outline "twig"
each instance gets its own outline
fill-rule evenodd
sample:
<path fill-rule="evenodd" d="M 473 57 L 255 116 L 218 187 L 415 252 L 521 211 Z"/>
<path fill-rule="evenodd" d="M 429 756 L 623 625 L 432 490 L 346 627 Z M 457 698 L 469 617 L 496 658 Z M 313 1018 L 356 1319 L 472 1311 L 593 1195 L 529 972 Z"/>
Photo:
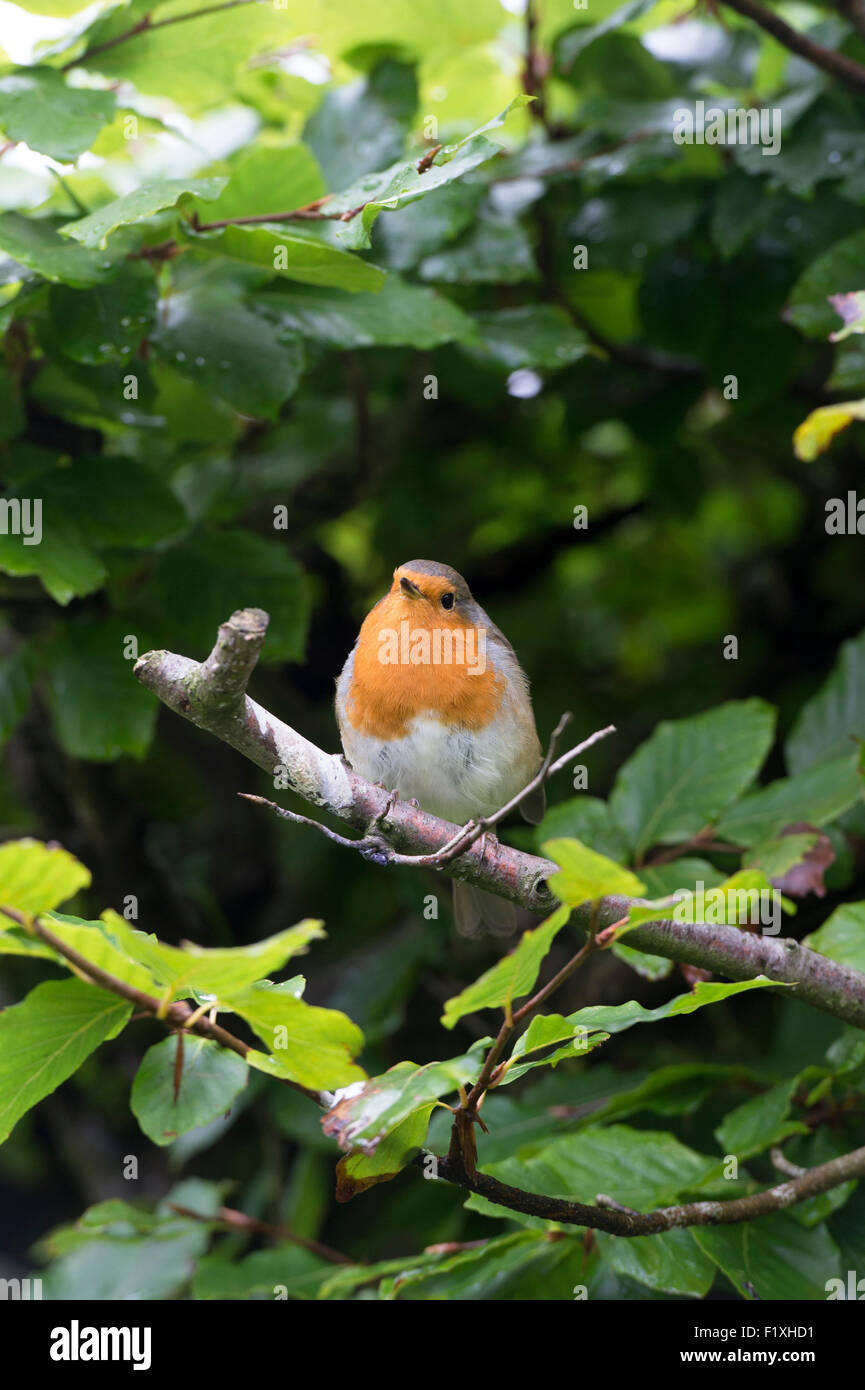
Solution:
<path fill-rule="evenodd" d="M 314 827 L 341 847 L 353 849 L 376 862 L 408 867 L 441 869 L 453 862 L 497 824 L 520 805 L 529 795 L 576 756 L 615 730 L 612 725 L 596 732 L 571 749 L 553 764 L 552 759 L 558 739 L 571 718 L 570 714 L 564 714 L 553 732 L 546 755 L 537 772 L 519 792 L 495 812 L 488 816 L 469 821 L 441 847 L 433 852 L 416 855 L 402 854 L 392 850 L 378 828 L 388 817 L 390 804 L 373 820 L 370 832 L 361 839 L 353 840 L 343 837 L 317 821 L 290 811 L 267 799 L 253 794 L 239 793 L 244 799 L 267 808 L 277 815 L 298 824 Z"/>
<path fill-rule="evenodd" d="M 772 1163 L 776 1170 L 791 1177 L 797 1178 L 802 1176 L 810 1170 L 792 1162 L 786 1158 L 780 1146 L 773 1146 L 770 1151 L 770 1155 Z"/>
<path fill-rule="evenodd" d="M 344 1265 L 355 1265 L 361 1263 L 319 1241 L 303 1236 L 284 1226 L 270 1224 L 251 1217 L 235 1209 L 223 1207 L 213 1216 L 196 1211 L 180 1204 L 168 1203 L 169 1208 L 181 1215 L 210 1225 L 218 1224 L 230 1229 L 252 1234 L 264 1235 L 275 1239 L 289 1241 L 332 1263 Z"/>
<path fill-rule="evenodd" d="M 367 204 L 367 200 L 353 208 L 342 212 L 323 212 L 320 208 L 335 195 L 329 193 L 300 208 L 283 212 L 233 217 L 206 223 L 200 221 L 198 213 L 194 211 L 189 220 L 191 228 L 198 233 L 216 230 L 235 225 L 253 225 L 284 222 L 335 220 L 346 222 L 353 220 Z"/>
<path fill-rule="evenodd" d="M 858 91 L 865 90 L 865 67 L 842 53 L 827 48 L 793 28 L 777 14 L 758 0 L 723 0 L 724 4 L 741 15 L 752 20 L 791 51 Z"/>
<path fill-rule="evenodd" d="M 138 23 L 114 37 L 85 50 L 82 54 L 63 65 L 59 70 L 64 71 L 84 65 L 92 58 L 132 39 L 145 32 L 151 32 L 167 26 L 192 20 L 218 12 L 253 3 L 260 3 L 260 0 L 222 0 L 216 4 L 152 22 L 148 13 Z"/>
<path fill-rule="evenodd" d="M 494 813 L 468 822 L 440 848 L 432 852 L 418 855 L 406 855 L 391 850 L 382 835 L 376 833 L 378 827 L 388 817 L 389 807 L 372 822 L 376 829 L 359 841 L 348 840 L 309 818 L 289 812 L 264 798 L 242 793 L 245 799 L 264 805 L 276 813 L 296 822 L 313 826 L 342 846 L 356 849 L 363 854 L 383 857 L 386 863 L 402 866 L 440 869 L 450 864 L 516 808 L 535 790 L 576 756 L 615 730 L 612 725 L 591 735 L 552 764 L 552 757 L 559 737 L 571 718 L 570 714 L 564 714 L 553 732 L 546 755 L 538 771 L 520 791 Z"/>
<path fill-rule="evenodd" d="M 704 1201 L 663 1208 L 644 1214 L 623 1207 L 611 1197 L 601 1196 L 594 1206 L 523 1191 L 481 1172 L 470 1173 L 459 1160 L 436 1156 L 436 1174 L 440 1179 L 477 1194 L 498 1205 L 542 1219 L 599 1230 L 621 1237 L 634 1237 L 689 1227 L 735 1224 L 786 1209 L 845 1182 L 865 1176 L 865 1146 L 807 1171 L 789 1181 L 749 1196 L 725 1201 Z M 413 1162 L 421 1167 L 430 1157 L 423 1153 Z"/>
<path fill-rule="evenodd" d="M 112 975 L 66 944 L 35 916 L 31 918 L 16 909 L 0 905 L 0 914 L 35 935 L 94 983 L 135 1005 L 140 1012 L 159 1019 L 172 1031 L 189 1031 L 212 1040 L 233 1051 L 245 1059 L 253 1048 L 183 1001 L 172 1002 L 166 1006 L 163 1001 Z M 322 1105 L 326 1104 L 322 1094 L 285 1078 L 279 1078 L 294 1089 Z"/>

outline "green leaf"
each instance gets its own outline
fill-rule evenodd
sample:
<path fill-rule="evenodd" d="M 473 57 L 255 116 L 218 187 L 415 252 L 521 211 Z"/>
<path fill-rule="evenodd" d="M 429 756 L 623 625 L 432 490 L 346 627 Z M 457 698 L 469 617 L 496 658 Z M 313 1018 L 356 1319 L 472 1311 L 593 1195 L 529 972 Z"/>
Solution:
<path fill-rule="evenodd" d="M 130 1005 L 105 991 L 77 979 L 44 982 L 32 990 L 21 1003 L 7 1007 L 0 1014 L 0 1142 L 6 1139 L 20 1117 L 77 1071 L 82 1062 L 103 1042 L 117 1036 L 132 1012 Z"/>
<path fill-rule="evenodd" d="M 249 226 L 230 225 L 220 230 L 187 235 L 198 251 L 267 269 L 271 274 L 308 285 L 327 287 L 353 292 L 373 292 L 383 284 L 386 273 L 375 265 L 323 240 L 313 232 L 297 229 L 287 230 L 277 224 Z"/>
<path fill-rule="evenodd" d="M 736 1156 L 741 1162 L 773 1145 L 780 1144 L 792 1134 L 809 1132 L 805 1124 L 787 1119 L 793 1096 L 799 1084 L 799 1077 L 793 1077 L 750 1099 L 726 1115 L 715 1135 L 725 1154 Z"/>
<path fill-rule="evenodd" d="M 552 892 L 570 908 L 611 895 L 620 894 L 631 897 L 641 896 L 645 892 L 644 884 L 634 874 L 576 840 L 564 839 L 546 841 L 542 846 L 543 853 L 560 865 L 561 872 L 551 875 L 548 881 Z"/>
<path fill-rule="evenodd" d="M 787 311 L 788 319 L 808 337 L 828 339 L 837 327 L 837 314 L 831 302 L 832 297 L 861 289 L 863 281 L 863 260 L 865 256 L 865 232 L 857 231 L 837 242 L 810 264 L 793 287 Z"/>
<path fill-rule="evenodd" d="M 681 1195 L 699 1187 L 721 1172 L 720 1159 L 695 1152 L 668 1133 L 634 1129 L 623 1125 L 612 1125 L 566 1134 L 549 1143 L 486 1166 L 484 1170 L 500 1180 L 528 1191 L 594 1205 L 599 1192 L 612 1197 L 622 1204 L 641 1211 L 676 1201 Z M 471 1210 L 486 1210 L 480 1199 L 471 1197 L 467 1205 Z"/>
<path fill-rule="evenodd" d="M 116 946 L 105 936 L 105 922 L 117 916 L 108 909 L 103 915 L 104 921 L 86 921 L 80 918 L 52 912 L 45 913 L 45 925 L 66 945 L 77 951 L 89 962 L 128 984 L 147 993 L 153 994 L 156 990 L 157 983 L 152 972 Z M 68 964 L 61 956 L 61 964 Z"/>
<path fill-rule="evenodd" d="M 519 284 L 537 279 L 538 273 L 531 241 L 527 233 L 520 224 L 498 217 L 488 216 L 477 218 L 470 228 L 454 243 L 424 258 L 418 269 L 420 276 L 426 280 L 450 284 Z"/>
<path fill-rule="evenodd" d="M 845 903 L 837 908 L 817 931 L 804 938 L 802 944 L 846 966 L 865 972 L 865 902 Z"/>
<path fill-rule="evenodd" d="M 138 262 L 129 262 L 124 271 L 86 291 L 76 290 L 64 285 L 53 286 L 49 296 L 49 309 L 52 319 L 57 351 L 74 361 L 88 365 L 98 365 L 106 362 L 121 363 L 132 369 L 132 356 L 138 346 L 149 334 L 155 314 L 157 299 L 155 278 L 150 267 Z"/>
<path fill-rule="evenodd" d="M 157 558 L 149 581 L 142 589 L 142 601 L 166 624 L 167 613 L 171 621 L 165 632 L 165 644 L 204 657 L 212 647 L 214 635 L 226 614 L 241 606 L 262 606 L 271 616 L 268 636 L 262 659 L 266 663 L 297 661 L 303 657 L 309 616 L 309 600 L 301 569 L 282 544 L 238 528 L 198 533 L 166 549 Z M 183 593 L 184 605 L 177 607 L 176 594 Z"/>
<path fill-rule="evenodd" d="M 654 7 L 658 0 L 628 0 L 628 2 L 595 24 L 591 25 L 581 25 L 571 28 L 560 40 L 558 46 L 558 59 L 563 70 L 567 71 L 579 55 L 591 44 L 604 35 L 616 30 L 647 13 Z"/>
<path fill-rule="evenodd" d="M 419 159 L 396 163 L 379 173 L 367 174 L 329 202 L 327 211 L 342 213 L 362 205 L 363 210 L 347 223 L 341 236 L 346 245 L 356 249 L 365 249 L 370 247 L 370 232 L 380 211 L 394 211 L 429 194 L 482 165 L 500 152 L 500 147 L 486 138 L 485 133 L 501 127 L 511 113 L 527 103 L 528 97 L 521 95 L 510 102 L 508 106 L 495 117 L 463 139 L 442 149 L 424 171 L 418 172 Z"/>
<path fill-rule="evenodd" d="M 823 1226 L 808 1231 L 789 1214 L 777 1213 L 741 1225 L 693 1228 L 693 1236 L 700 1248 L 715 1261 L 743 1298 L 765 1301 L 822 1301 L 827 1297 L 827 1281 L 839 1274 L 839 1252 Z"/>
<path fill-rule="evenodd" d="M 258 1250 L 240 1260 L 231 1260 L 219 1255 L 209 1256 L 198 1261 L 191 1288 L 193 1298 L 197 1300 L 272 1300 L 285 1289 L 284 1297 L 303 1299 L 314 1298 L 320 1285 L 333 1270 L 333 1265 L 319 1256 L 296 1246 L 285 1245 L 279 1248 Z"/>
<path fill-rule="evenodd" d="M 426 1137 L 429 1121 L 435 1102 L 431 1101 L 416 1109 L 384 1136 L 371 1155 L 359 1150 L 342 1156 L 336 1167 L 336 1201 L 345 1202 L 376 1184 L 390 1180 L 406 1167 L 420 1149 Z"/>
<path fill-rule="evenodd" d="M 618 929 L 617 938 L 645 922 L 670 919 L 679 922 L 705 922 L 711 924 L 743 924 L 760 920 L 766 926 L 779 920 L 781 906 L 792 912 L 796 910 L 793 904 L 775 892 L 765 873 L 755 869 L 741 869 L 713 888 L 679 889 L 675 903 L 668 900 L 630 907 L 626 922 Z"/>
<path fill-rule="evenodd" d="M 855 753 L 818 764 L 790 778 L 780 779 L 748 795 L 724 814 L 715 828 L 718 837 L 735 845 L 752 846 L 777 835 L 792 823 L 805 822 L 818 827 L 831 823 L 859 800 L 861 795 Z"/>
<path fill-rule="evenodd" d="M 212 392 L 246 415 L 274 419 L 282 403 L 297 389 L 304 363 L 301 341 L 282 341 L 273 326 L 228 292 L 205 285 L 170 295 L 160 305 L 159 325 L 152 336 L 152 346 L 165 363 L 207 391 Z"/>
<path fill-rule="evenodd" d="M 656 981 L 667 978 L 674 968 L 674 962 L 668 959 L 637 950 L 615 939 L 610 948 L 615 956 L 644 978 L 652 981 Z"/>
<path fill-rule="evenodd" d="M 775 717 L 773 709 L 759 699 L 727 703 L 698 716 L 672 721 L 663 721 L 619 771 L 610 800 L 611 813 L 629 836 L 634 853 L 641 854 L 655 844 L 667 844 L 689 839 L 720 816 L 725 807 L 745 790 L 757 773 L 772 743 Z"/>
<path fill-rule="evenodd" d="M 0 124 L 9 140 L 24 142 L 33 150 L 62 162 L 74 160 L 92 145 L 104 125 L 112 119 L 115 108 L 114 92 L 69 86 L 54 68 L 21 68 L 0 77 Z"/>
<path fill-rule="evenodd" d="M 768 839 L 759 843 L 743 856 L 743 868 L 758 868 L 770 881 L 780 878 L 788 873 L 790 869 L 803 862 L 818 841 L 819 835 L 815 833 L 792 834 Z"/>
<path fill-rule="evenodd" d="M 226 1112 L 247 1083 L 248 1067 L 244 1059 L 213 1041 L 197 1036 L 179 1036 L 166 1038 L 147 1050 L 133 1081 L 130 1104 L 142 1130 L 155 1144 L 164 1146 L 196 1127 L 207 1123 Z M 182 1063 L 178 1090 L 175 1098 L 175 1065 L 177 1053 L 182 1046 Z"/>
<path fill-rule="evenodd" d="M 568 315 L 558 306 L 533 304 L 477 314 L 475 318 L 482 346 L 478 349 L 470 348 L 470 355 L 482 362 L 489 362 L 509 371 L 523 367 L 555 371 L 571 364 L 590 353 L 588 337 L 575 327 Z"/>
<path fill-rule="evenodd" d="M 27 838 L 0 845 L 0 904 L 31 915 L 36 915 L 51 909 L 72 897 L 91 883 L 91 874 L 77 859 L 59 845 L 48 845 L 34 839 Z"/>
<path fill-rule="evenodd" d="M 434 1263 L 424 1265 L 418 1261 L 404 1261 L 404 1268 L 381 1281 L 379 1296 L 384 1299 L 402 1300 L 519 1301 L 558 1301 L 571 1299 L 586 1262 L 580 1240 L 573 1237 L 555 1242 L 548 1241 L 543 1233 L 523 1231 L 486 1241 L 478 1248 L 440 1255 Z"/>
<path fill-rule="evenodd" d="M 88 287 L 104 279 L 116 267 L 106 255 L 101 256 L 69 242 L 59 235 L 52 223 L 46 220 L 27 217 L 17 212 L 9 211 L 0 215 L 0 249 L 19 264 L 51 281 L 61 282 L 78 287 Z"/>
<path fill-rule="evenodd" d="M 149 694 L 132 675 L 132 661 L 125 656 L 130 635 L 128 620 L 113 616 L 100 619 L 82 618 L 57 631 L 45 647 L 45 677 L 55 730 L 64 750 L 74 757 L 97 762 L 110 762 L 125 754 L 141 758 L 151 742 L 156 718 L 156 705 Z"/>
<path fill-rule="evenodd" d="M 441 1021 L 444 1027 L 451 1030 L 462 1017 L 479 1009 L 510 1005 L 533 988 L 543 961 L 555 937 L 568 920 L 571 911 L 565 907 L 559 907 L 540 927 L 524 932 L 517 946 L 463 991 L 446 1002 Z"/>
<path fill-rule="evenodd" d="M 174 494 L 155 472 L 144 463 L 115 456 L 82 456 L 70 467 L 60 467 L 39 475 L 28 483 L 28 487 L 42 498 L 44 516 L 65 518 L 76 526 L 86 544 L 103 547 L 145 548 L 183 529 L 187 524 L 186 513 Z"/>
<path fill-rule="evenodd" d="M 271 310 L 277 310 L 282 324 L 287 328 L 335 348 L 410 346 L 420 349 L 429 349 L 450 341 L 469 342 L 477 335 L 472 319 L 448 299 L 429 288 L 409 284 L 392 273 L 377 292 L 348 295 L 339 291 L 303 287 L 274 291 L 261 301 Z"/>
<path fill-rule="evenodd" d="M 542 1066 L 555 1067 L 561 1060 L 577 1060 L 609 1039 L 609 1034 L 604 1032 L 591 1033 L 581 1027 L 575 1029 L 567 1027 L 567 1021 L 556 1015 L 535 1017 L 526 1031 L 517 1041 L 502 1073 L 496 1081 L 496 1088 L 508 1085 L 530 1070 Z M 560 1042 L 566 1038 L 566 1045 L 542 1057 L 530 1057 L 533 1053 Z"/>
<path fill-rule="evenodd" d="M 8 930 L 0 930 L 0 954 L 5 955 L 28 956 L 47 959 L 57 963 L 60 959 L 54 951 L 39 940 L 28 935 L 23 930 L 10 926 Z M 0 924 L 7 920 L 0 913 Z"/>
<path fill-rule="evenodd" d="M 661 1019 L 689 1014 L 709 1004 L 720 1002 L 731 996 L 751 989 L 773 986 L 774 982 L 760 975 L 756 979 L 729 984 L 697 982 L 692 992 L 678 996 L 653 1009 L 648 1009 L 634 1000 L 621 1005 L 594 1005 L 583 1008 L 565 1018 L 552 1015 L 546 1017 L 556 1021 L 562 1030 L 561 1037 L 573 1036 L 578 1027 L 590 1033 L 599 1030 L 612 1034 L 624 1031 L 637 1024 L 657 1021 Z"/>
<path fill-rule="evenodd" d="M 715 1278 L 715 1264 L 695 1240 L 692 1230 L 669 1230 L 657 1235 L 623 1239 L 597 1233 L 598 1247 L 603 1258 L 616 1272 L 652 1289 L 703 1298 L 708 1292 Z"/>
<path fill-rule="evenodd" d="M 275 986 L 255 988 L 231 1000 L 231 1009 L 246 1020 L 266 1045 L 267 1055 L 253 1050 L 246 1055 L 248 1064 L 272 1076 L 289 1079 L 313 1089 L 334 1089 L 366 1080 L 366 1073 L 353 1060 L 363 1048 L 363 1036 L 359 1028 L 340 1011 L 309 1005 Z"/>
<path fill-rule="evenodd" d="M 249 59 L 263 49 L 274 50 L 291 41 L 290 22 L 286 12 L 268 4 L 251 4 L 197 15 L 191 29 L 187 24 L 166 25 L 137 35 L 134 42 L 119 44 L 95 55 L 85 63 L 90 70 L 134 86 L 139 93 L 172 99 L 189 116 L 228 102 L 234 97 Z M 153 12 L 152 0 L 132 0 L 132 3 L 101 12 L 87 32 L 87 44 L 96 47 L 107 43 Z M 210 8 L 198 1 L 186 7 L 186 12 Z"/>
<path fill-rule="evenodd" d="M 356 177 L 390 164 L 402 154 L 409 124 L 417 106 L 417 87 L 413 69 L 407 64 L 386 58 L 374 67 L 369 77 L 328 90 L 304 128 L 304 138 L 316 155 L 330 189 L 342 189 Z"/>
<path fill-rule="evenodd" d="M 27 519 L 22 510 L 22 528 L 18 534 L 0 532 L 0 571 L 17 577 L 36 576 L 53 599 L 62 606 L 68 604 L 72 598 L 86 596 L 103 585 L 106 575 L 105 566 L 84 539 L 78 526 L 62 514 L 47 515 L 42 511 L 40 519 L 33 507 Z M 30 542 L 41 530 L 41 537 L 36 544 Z M 12 499 L 20 489 L 16 489 L 6 495 Z M 30 528 L 27 532 L 23 529 L 25 520 Z"/>
<path fill-rule="evenodd" d="M 381 217 L 376 224 L 373 246 L 377 255 L 386 250 L 387 265 L 397 271 L 413 270 L 420 261 L 454 239 L 472 223 L 484 193 L 483 186 L 466 181 L 447 185 L 422 200 L 399 209 L 399 217 Z"/>
<path fill-rule="evenodd" d="M 215 1215 L 223 1197 L 216 1184 L 191 1179 L 174 1186 L 155 1213 L 140 1211 L 123 1202 L 105 1201 L 86 1212 L 75 1227 L 66 1227 L 52 1233 L 40 1243 L 43 1252 L 62 1256 L 45 1274 L 45 1294 L 49 1299 L 76 1300 L 84 1288 L 94 1300 L 156 1300 L 175 1297 L 187 1285 L 196 1260 L 205 1252 L 211 1235 L 208 1223 L 179 1215 L 168 1207 L 169 1202 L 185 1206 L 205 1216 Z"/>
<path fill-rule="evenodd" d="M 307 919 L 270 937 L 247 946 L 230 948 L 204 948 L 187 941 L 183 949 L 158 941 L 156 937 L 135 930 L 115 912 L 106 912 L 103 916 L 102 932 L 121 952 L 147 969 L 169 997 L 184 997 L 194 990 L 201 995 L 212 996 L 233 1009 L 237 1001 L 246 1001 L 249 988 L 265 977 L 282 969 L 288 960 L 306 951 L 309 943 L 324 936 L 322 923 L 314 919 Z"/>
<path fill-rule="evenodd" d="M 706 889 L 716 887 L 725 881 L 725 875 L 707 860 L 687 856 L 683 856 L 667 863 L 640 866 L 640 875 L 646 886 L 646 891 L 654 897 L 661 897 L 672 894 L 684 888 L 693 889 L 701 882 Z"/>
<path fill-rule="evenodd" d="M 545 840 L 561 838 L 573 838 L 589 844 L 598 852 L 619 863 L 628 857 L 629 847 L 626 836 L 614 820 L 608 802 L 586 795 L 579 795 L 547 810 L 542 823 L 534 832 L 534 839 L 538 852 Z"/>
<path fill-rule="evenodd" d="M 833 762 L 851 751 L 851 739 L 865 739 L 865 630 L 856 637 L 842 645 L 837 663 L 827 680 L 814 696 L 803 705 L 785 746 L 786 759 L 792 774 L 800 773 L 818 763 Z"/>
<path fill-rule="evenodd" d="M 386 1134 L 428 1103 L 475 1081 L 480 1071 L 483 1056 L 491 1040 L 479 1039 L 464 1055 L 442 1062 L 434 1062 L 419 1066 L 409 1061 L 401 1062 L 383 1074 L 369 1079 L 354 1093 L 339 1099 L 322 1121 L 323 1133 L 338 1140 L 344 1150 L 358 1148 L 368 1154 L 373 1153 Z"/>
<path fill-rule="evenodd" d="M 319 165 L 311 151 L 303 145 L 277 146 L 266 144 L 244 148 L 222 172 L 228 173 L 228 184 L 207 210 L 207 221 L 213 221 L 246 216 L 259 216 L 302 207 L 324 195 L 327 190 Z"/>
<path fill-rule="evenodd" d="M 61 229 L 61 235 L 72 238 L 88 248 L 97 249 L 105 247 L 108 237 L 120 227 L 139 223 L 165 210 L 188 205 L 193 198 L 214 201 L 226 186 L 227 180 L 223 178 L 203 179 L 161 179 L 137 189 L 110 202 L 87 216 L 67 223 Z"/>

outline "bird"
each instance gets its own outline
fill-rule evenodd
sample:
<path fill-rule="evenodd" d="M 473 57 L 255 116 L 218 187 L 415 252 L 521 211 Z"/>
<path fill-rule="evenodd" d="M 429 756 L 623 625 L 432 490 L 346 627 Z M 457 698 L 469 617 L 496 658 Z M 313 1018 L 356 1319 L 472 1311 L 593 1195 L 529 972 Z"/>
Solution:
<path fill-rule="evenodd" d="M 542 756 L 526 677 L 511 644 L 472 595 L 465 579 L 447 564 L 414 559 L 395 568 L 390 589 L 369 611 L 336 684 L 335 710 L 345 758 L 357 773 L 404 801 L 414 802 L 431 814 L 461 825 L 497 811 L 528 784 L 540 767 Z M 504 935 L 516 929 L 514 904 L 467 883 L 454 881 L 454 910 L 457 929 L 466 936 L 485 928 Z M 539 824 L 545 809 L 545 791 L 541 784 L 519 806 L 528 822 Z"/>

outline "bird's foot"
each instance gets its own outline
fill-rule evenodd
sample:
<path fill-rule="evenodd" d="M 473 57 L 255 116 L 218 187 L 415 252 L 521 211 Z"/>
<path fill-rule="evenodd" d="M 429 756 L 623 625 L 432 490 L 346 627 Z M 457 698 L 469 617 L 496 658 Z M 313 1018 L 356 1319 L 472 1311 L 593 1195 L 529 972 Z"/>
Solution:
<path fill-rule="evenodd" d="M 369 827 L 368 834 L 374 834 L 380 830 L 395 806 L 399 801 L 398 793 L 394 790 L 388 790 L 384 783 L 378 781 L 375 786 L 380 789 L 388 792 L 387 799 L 383 808 L 372 820 Z"/>

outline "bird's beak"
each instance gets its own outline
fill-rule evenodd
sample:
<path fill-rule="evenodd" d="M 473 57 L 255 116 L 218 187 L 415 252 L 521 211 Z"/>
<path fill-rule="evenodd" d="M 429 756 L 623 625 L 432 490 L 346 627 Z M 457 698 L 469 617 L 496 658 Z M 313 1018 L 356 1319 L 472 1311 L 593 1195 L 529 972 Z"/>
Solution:
<path fill-rule="evenodd" d="M 403 575 L 400 579 L 400 584 L 401 590 L 404 595 L 413 599 L 421 596 L 421 590 L 410 580 Z"/>

